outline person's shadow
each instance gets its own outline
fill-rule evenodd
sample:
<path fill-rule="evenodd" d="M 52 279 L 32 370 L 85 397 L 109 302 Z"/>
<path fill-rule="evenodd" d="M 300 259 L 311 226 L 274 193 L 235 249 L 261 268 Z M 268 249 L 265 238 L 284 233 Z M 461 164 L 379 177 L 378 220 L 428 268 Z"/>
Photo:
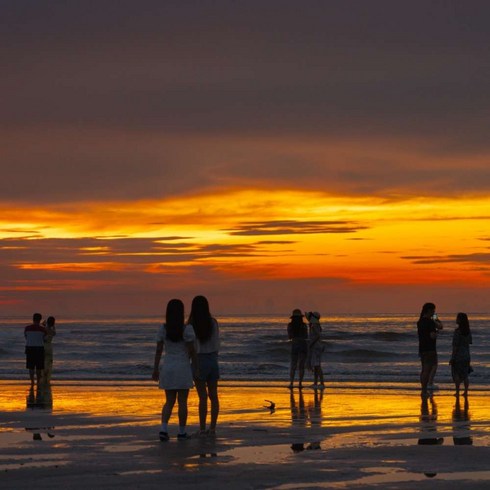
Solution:
<path fill-rule="evenodd" d="M 437 406 L 432 396 L 430 399 L 423 399 L 421 403 L 420 420 L 420 426 L 421 436 L 418 440 L 418 445 L 442 445 L 445 439 L 441 437 L 437 437 Z M 434 433 L 433 437 L 431 433 Z"/>
<path fill-rule="evenodd" d="M 453 440 L 454 445 L 473 445 L 473 439 L 471 435 L 471 429 L 468 397 L 464 397 L 464 404 L 462 409 L 459 396 L 457 397 L 452 416 L 454 433 Z"/>

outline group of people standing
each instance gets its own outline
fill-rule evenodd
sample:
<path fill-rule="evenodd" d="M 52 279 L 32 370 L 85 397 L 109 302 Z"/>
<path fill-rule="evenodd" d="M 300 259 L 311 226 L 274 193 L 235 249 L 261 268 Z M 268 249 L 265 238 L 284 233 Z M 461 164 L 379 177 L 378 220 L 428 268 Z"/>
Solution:
<path fill-rule="evenodd" d="M 51 380 L 53 361 L 53 351 L 52 342 L 53 338 L 56 334 L 55 319 L 53 316 L 48 317 L 46 321 L 42 323 L 42 316 L 39 312 L 33 314 L 32 324 L 28 325 L 24 328 L 26 363 L 26 367 L 29 371 L 31 386 L 32 388 L 37 380 L 37 386 L 44 384 L 49 384 Z"/>
<path fill-rule="evenodd" d="M 199 436 L 214 436 L 219 413 L 218 381 L 220 377 L 218 358 L 220 338 L 218 321 L 211 315 L 207 298 L 200 295 L 193 298 L 190 313 L 186 322 L 183 302 L 178 299 L 171 299 L 167 305 L 165 322 L 158 330 L 152 378 L 165 392 L 165 400 L 162 409 L 159 437 L 161 441 L 169 440 L 168 425 L 175 403 L 178 403 L 179 429 L 177 439 L 182 440 L 189 438 L 186 431 L 188 411 L 187 402 L 190 389 L 195 385 L 199 400 Z M 325 345 L 322 340 L 322 330 L 319 312 L 304 312 L 294 309 L 287 327 L 288 338 L 291 342 L 291 356 L 289 388 L 293 388 L 296 372 L 298 371 L 299 388 L 302 387 L 306 367 L 313 373 L 314 381 L 312 388 L 322 390 L 325 386 L 321 363 Z M 50 383 L 53 363 L 52 339 L 56 335 L 55 318 L 51 316 L 43 323 L 41 313 L 35 313 L 31 324 L 24 328 L 25 341 L 26 367 L 29 371 L 31 386 Z M 438 365 L 437 344 L 438 333 L 443 330 L 443 325 L 436 312 L 436 306 L 432 303 L 424 303 L 417 325 L 421 366 L 420 380 L 423 399 L 429 398 L 435 389 L 434 380 Z M 455 395 L 459 396 L 461 383 L 464 387 L 464 396 L 468 396 L 469 382 L 468 376 L 473 371 L 470 362 L 470 348 L 472 337 L 467 313 L 458 313 L 456 319 L 457 327 L 453 333 L 451 358 L 449 362 L 456 391 Z M 208 399 L 210 406 L 210 423 L 207 427 Z"/>
<path fill-rule="evenodd" d="M 190 389 L 195 385 L 199 399 L 199 436 L 214 436 L 219 412 L 218 383 L 220 376 L 218 360 L 220 342 L 218 321 L 211 315 L 207 298 L 203 296 L 197 296 L 192 300 L 191 310 L 187 321 L 185 321 L 184 305 L 180 299 L 172 299 L 167 303 L 165 323 L 160 327 L 158 332 L 152 379 L 159 382 L 159 387 L 165 391 L 165 402 L 162 407 L 161 424 L 159 435 L 161 441 L 169 441 L 168 425 L 174 406 L 177 400 L 179 427 L 177 440 L 189 439 L 186 429 L 188 412 L 187 402 Z M 210 423 L 208 429 L 206 423 L 208 408 L 208 398 L 210 402 Z M 163 362 L 160 364 L 163 352 Z"/>
<path fill-rule="evenodd" d="M 437 339 L 439 332 L 443 330 L 443 325 L 436 312 L 436 306 L 432 303 L 425 303 L 422 308 L 420 316 L 417 325 L 419 344 L 419 354 L 421 361 L 421 372 L 420 376 L 421 392 L 423 398 L 427 398 L 431 396 L 435 388 L 434 379 L 438 366 L 437 343 Z M 464 386 L 463 396 L 467 396 L 469 387 L 469 375 L 472 371 L 470 352 L 470 346 L 472 343 L 472 338 L 469 321 L 468 317 L 466 313 L 461 312 L 456 315 L 456 322 L 457 326 L 453 333 L 451 357 L 449 361 L 452 377 L 456 388 L 455 396 L 459 397 L 462 382 Z"/>
<path fill-rule="evenodd" d="M 325 389 L 323 373 L 321 364 L 322 356 L 325 346 L 321 339 L 322 328 L 320 322 L 320 312 L 305 312 L 304 316 L 300 309 L 294 309 L 291 316 L 287 329 L 288 337 L 291 341 L 291 352 L 290 379 L 289 388 L 293 388 L 296 370 L 298 370 L 299 384 L 299 388 L 302 388 L 305 371 L 305 367 L 313 373 L 315 383 L 311 386 L 315 389 Z M 305 316 L 308 324 L 304 322 Z"/>
<path fill-rule="evenodd" d="M 299 309 L 293 309 L 287 329 L 288 337 L 291 341 L 291 356 L 289 388 L 293 388 L 296 371 L 298 371 L 299 387 L 302 387 L 306 367 L 313 372 L 314 380 L 313 389 L 325 389 L 321 359 L 325 347 L 321 337 L 322 329 L 320 323 L 320 314 L 316 312 L 303 312 Z M 436 306 L 432 303 L 424 303 L 417 326 L 419 345 L 419 356 L 421 360 L 421 370 L 420 379 L 422 396 L 426 398 L 430 397 L 436 388 L 434 381 L 438 365 L 438 358 L 436 345 L 439 332 L 443 330 L 443 325 L 436 312 Z M 463 396 L 468 396 L 469 382 L 469 375 L 473 370 L 471 366 L 470 347 L 472 343 L 472 337 L 467 313 L 459 312 L 456 317 L 457 328 L 453 332 L 451 357 L 449 361 L 452 376 L 455 386 L 455 396 L 459 397 L 461 384 L 464 386 Z M 305 317 L 308 324 L 303 321 Z"/>

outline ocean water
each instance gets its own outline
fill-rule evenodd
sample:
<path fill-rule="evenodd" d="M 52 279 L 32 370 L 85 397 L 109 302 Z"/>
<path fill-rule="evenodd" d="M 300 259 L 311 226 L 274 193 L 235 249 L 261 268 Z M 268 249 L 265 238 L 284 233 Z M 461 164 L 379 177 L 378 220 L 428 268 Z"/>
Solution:
<path fill-rule="evenodd" d="M 417 383 L 420 370 L 415 315 L 359 315 L 322 318 L 323 336 L 326 346 L 323 358 L 323 368 L 327 382 L 377 383 L 381 386 Z M 54 340 L 54 381 L 86 380 L 103 381 L 148 381 L 151 376 L 155 347 L 155 337 L 162 319 L 157 317 L 125 318 L 57 318 L 57 335 Z M 221 336 L 220 364 L 222 381 L 283 383 L 288 380 L 290 348 L 286 332 L 288 317 L 274 315 L 266 316 L 218 316 Z M 0 318 L 0 380 L 26 379 L 23 328 L 29 321 L 19 318 Z M 469 314 L 473 337 L 471 385 L 490 388 L 490 314 Z M 441 314 L 445 328 L 438 338 L 439 366 L 436 382 L 451 384 L 449 361 L 455 314 Z"/>

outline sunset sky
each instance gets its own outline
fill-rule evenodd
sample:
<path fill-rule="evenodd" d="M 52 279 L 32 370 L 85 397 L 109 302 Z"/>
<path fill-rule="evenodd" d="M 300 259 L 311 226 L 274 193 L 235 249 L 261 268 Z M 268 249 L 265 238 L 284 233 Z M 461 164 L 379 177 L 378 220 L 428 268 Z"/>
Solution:
<path fill-rule="evenodd" d="M 490 274 L 490 28 L 489 1 L 265 0 L 222 1 L 152 0 L 62 1 L 2 0 L 1 30 L 0 178 L 0 315 L 30 315 L 35 311 L 56 315 L 97 314 L 162 314 L 169 298 L 180 297 L 188 304 L 196 293 L 208 296 L 215 313 L 289 313 L 295 307 L 317 309 L 325 314 L 419 312 L 422 303 L 433 300 L 441 311 L 489 312 Z"/>

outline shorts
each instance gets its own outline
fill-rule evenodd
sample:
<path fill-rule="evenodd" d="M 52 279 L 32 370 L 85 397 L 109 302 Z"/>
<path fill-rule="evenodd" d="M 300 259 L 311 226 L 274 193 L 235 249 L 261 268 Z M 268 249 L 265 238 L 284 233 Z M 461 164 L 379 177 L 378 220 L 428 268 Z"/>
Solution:
<path fill-rule="evenodd" d="M 303 361 L 306 359 L 308 351 L 308 347 L 306 339 L 293 339 L 291 347 L 291 360 L 294 365 L 298 361 Z"/>
<path fill-rule="evenodd" d="M 428 351 L 424 352 L 421 352 L 420 355 L 422 366 L 427 368 L 435 366 L 438 364 L 438 360 L 437 353 L 436 351 Z"/>
<path fill-rule="evenodd" d="M 215 351 L 211 353 L 198 354 L 199 376 L 195 376 L 196 379 L 200 381 L 216 381 L 220 378 L 220 374 L 218 360 L 218 355 Z"/>
<path fill-rule="evenodd" d="M 44 347 L 30 346 L 26 346 L 25 350 L 26 358 L 26 368 L 30 370 L 35 369 L 40 370 L 44 370 Z"/>

